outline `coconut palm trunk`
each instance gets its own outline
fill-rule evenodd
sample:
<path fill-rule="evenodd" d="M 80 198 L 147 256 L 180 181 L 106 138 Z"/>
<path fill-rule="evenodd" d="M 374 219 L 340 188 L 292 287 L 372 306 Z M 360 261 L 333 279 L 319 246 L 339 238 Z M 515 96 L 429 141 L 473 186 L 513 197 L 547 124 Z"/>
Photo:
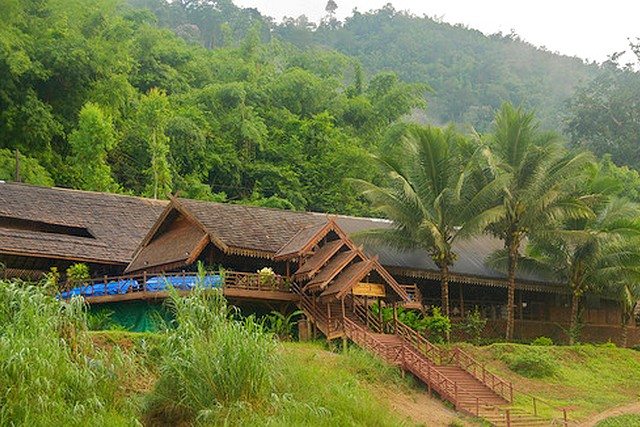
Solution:
<path fill-rule="evenodd" d="M 450 266 L 446 265 L 441 268 L 441 294 L 442 314 L 448 317 L 450 312 L 449 307 L 450 309 L 449 296 L 449 267 Z"/>
<path fill-rule="evenodd" d="M 570 322 L 569 337 L 569 345 L 574 345 L 577 337 L 577 330 L 579 311 L 580 293 L 578 289 L 574 289 L 572 293 L 571 306 Z"/>
<path fill-rule="evenodd" d="M 505 335 L 505 340 L 510 341 L 513 339 L 515 322 L 515 293 L 516 279 L 515 275 L 517 264 L 518 253 L 517 251 L 518 245 L 513 243 L 512 242 L 509 248 L 508 271 L 508 284 L 507 307 L 507 319 Z"/>

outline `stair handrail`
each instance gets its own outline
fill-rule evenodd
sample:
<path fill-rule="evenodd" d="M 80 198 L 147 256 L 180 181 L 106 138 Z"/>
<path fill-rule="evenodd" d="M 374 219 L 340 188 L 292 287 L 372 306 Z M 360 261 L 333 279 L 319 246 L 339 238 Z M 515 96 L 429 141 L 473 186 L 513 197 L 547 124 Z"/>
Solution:
<path fill-rule="evenodd" d="M 402 347 L 396 347 L 393 352 L 390 353 L 385 345 L 374 337 L 370 332 L 350 319 L 346 318 L 343 318 L 344 326 L 344 331 L 348 338 L 369 350 L 379 355 L 383 359 L 389 363 L 397 365 L 400 358 L 400 364 L 402 364 L 403 357 Z"/>
<path fill-rule="evenodd" d="M 327 335 L 332 332 L 339 331 L 342 327 L 342 316 L 331 318 L 327 317 L 324 313 L 315 306 L 308 296 L 302 291 L 297 282 L 294 281 L 289 285 L 292 292 L 299 296 L 299 304 L 304 311 L 313 318 L 325 324 L 327 329 L 326 333 Z"/>
<path fill-rule="evenodd" d="M 366 324 L 369 322 L 369 326 L 374 325 L 373 331 L 379 333 L 383 333 L 384 329 L 383 325 L 375 315 L 370 308 L 356 302 L 355 298 L 353 301 L 354 309 L 355 314 L 358 316 L 359 320 Z"/>
<path fill-rule="evenodd" d="M 441 349 L 429 341 L 416 331 L 399 320 L 396 320 L 395 334 L 399 335 L 411 343 L 435 365 L 441 365 L 443 362 L 445 352 Z"/>
<path fill-rule="evenodd" d="M 459 347 L 455 347 L 453 350 L 453 360 L 455 365 L 466 371 L 497 394 L 501 396 L 511 404 L 513 401 L 513 383 L 505 380 L 498 376 L 487 370 L 485 365 L 480 363 L 475 359 Z"/>
<path fill-rule="evenodd" d="M 369 350 L 377 354 L 389 363 L 398 364 L 398 358 L 402 359 L 400 363 L 404 370 L 408 370 L 419 376 L 430 388 L 438 392 L 441 396 L 446 397 L 452 401 L 457 409 L 462 409 L 479 416 L 480 404 L 484 407 L 495 407 L 495 405 L 466 391 L 459 386 L 456 381 L 452 380 L 442 373 L 430 359 L 422 359 L 426 356 L 412 344 L 405 339 L 402 340 L 402 346 L 396 347 L 392 353 L 388 352 L 385 345 L 375 338 L 370 331 L 348 318 L 344 318 L 344 331 L 348 338 Z M 473 407 L 466 408 L 462 404 L 462 396 L 469 396 L 468 402 L 474 402 Z"/>

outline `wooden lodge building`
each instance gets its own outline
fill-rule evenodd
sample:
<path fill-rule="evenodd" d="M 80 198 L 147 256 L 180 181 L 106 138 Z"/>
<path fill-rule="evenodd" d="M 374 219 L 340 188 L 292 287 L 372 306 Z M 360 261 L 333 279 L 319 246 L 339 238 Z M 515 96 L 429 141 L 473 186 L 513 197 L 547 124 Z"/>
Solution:
<path fill-rule="evenodd" d="M 320 308 L 329 312 L 356 310 L 358 299 L 372 299 L 424 309 L 440 304 L 439 273 L 426 252 L 419 250 L 404 252 L 383 246 L 360 246 L 351 238 L 355 233 L 367 229 L 393 226 L 387 220 L 287 211 L 241 205 L 215 203 L 176 198 L 164 202 L 136 197 L 0 182 L 0 276 L 38 279 L 54 265 L 62 272 L 73 263 L 86 262 L 97 282 L 115 276 L 145 278 L 160 274 L 173 274 L 177 277 L 195 271 L 198 261 L 215 270 L 222 269 L 229 284 L 224 293 L 236 303 L 264 301 L 270 304 L 300 304 L 299 295 L 308 295 L 308 311 Z M 452 320 L 478 307 L 489 320 L 486 335 L 502 336 L 506 311 L 506 276 L 484 264 L 487 257 L 503 244 L 487 235 L 458 243 L 456 250 L 460 256 L 451 270 L 450 291 Z M 568 324 L 570 299 L 566 288 L 531 275 L 519 275 L 516 293 L 516 337 L 524 340 L 546 335 L 557 341 L 565 340 Z M 621 315 L 617 301 L 590 295 L 583 300 L 583 340 L 619 342 Z M 91 304 L 150 297 L 147 289 L 141 291 L 87 298 Z M 640 334 L 633 324 L 629 326 L 629 344 L 640 343 Z"/>

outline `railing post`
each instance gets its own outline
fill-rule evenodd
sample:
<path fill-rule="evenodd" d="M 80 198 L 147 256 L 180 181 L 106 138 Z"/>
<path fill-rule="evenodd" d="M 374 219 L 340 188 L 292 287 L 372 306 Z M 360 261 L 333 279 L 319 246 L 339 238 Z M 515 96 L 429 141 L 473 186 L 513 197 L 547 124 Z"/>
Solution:
<path fill-rule="evenodd" d="M 484 364 L 482 367 L 482 373 L 483 383 L 486 384 L 486 368 Z"/>
<path fill-rule="evenodd" d="M 147 286 L 147 274 L 146 269 L 143 273 L 143 282 L 142 286 L 143 288 L 143 292 L 146 292 Z"/>
<path fill-rule="evenodd" d="M 507 427 L 511 427 L 510 409 L 506 409 L 506 425 Z"/>
<path fill-rule="evenodd" d="M 568 426 L 568 422 L 567 409 L 565 408 L 562 409 L 563 413 L 563 426 L 566 427 Z"/>
<path fill-rule="evenodd" d="M 532 396 L 533 410 L 534 416 L 537 416 L 537 409 L 536 400 L 535 396 Z"/>
<path fill-rule="evenodd" d="M 458 389 L 457 382 L 455 382 L 454 385 L 454 398 L 455 402 L 454 405 L 457 410 L 458 408 Z"/>
<path fill-rule="evenodd" d="M 480 397 L 476 396 L 476 416 L 479 416 L 479 398 Z"/>
<path fill-rule="evenodd" d="M 510 381 L 509 385 L 510 401 L 510 403 L 513 403 L 513 385 Z"/>

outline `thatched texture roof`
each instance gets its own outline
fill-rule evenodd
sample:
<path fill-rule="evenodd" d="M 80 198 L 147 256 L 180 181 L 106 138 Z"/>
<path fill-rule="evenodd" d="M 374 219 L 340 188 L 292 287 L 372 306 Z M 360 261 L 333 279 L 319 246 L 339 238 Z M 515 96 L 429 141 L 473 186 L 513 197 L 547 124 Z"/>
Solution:
<path fill-rule="evenodd" d="M 5 255 L 60 259 L 108 264 L 126 264 L 130 262 L 134 251 L 146 232 L 154 223 L 167 202 L 127 196 L 54 188 L 48 188 L 12 183 L 0 183 L 0 254 Z"/>

